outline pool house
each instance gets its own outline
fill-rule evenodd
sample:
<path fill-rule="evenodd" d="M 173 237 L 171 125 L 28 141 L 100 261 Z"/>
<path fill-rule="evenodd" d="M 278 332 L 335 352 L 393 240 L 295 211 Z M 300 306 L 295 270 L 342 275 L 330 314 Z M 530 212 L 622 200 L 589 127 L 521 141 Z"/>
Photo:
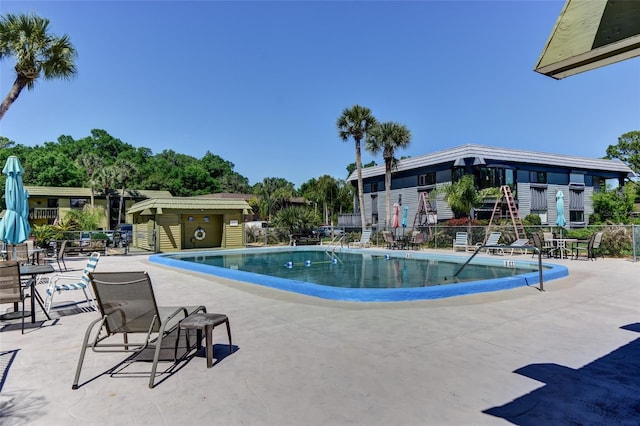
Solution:
<path fill-rule="evenodd" d="M 250 214 L 251 208 L 245 199 L 237 198 L 172 197 L 148 199 L 135 204 L 126 212 L 133 224 L 133 246 L 155 252 L 172 252 L 187 249 L 228 248 L 238 248 L 244 246 L 244 218 Z"/>

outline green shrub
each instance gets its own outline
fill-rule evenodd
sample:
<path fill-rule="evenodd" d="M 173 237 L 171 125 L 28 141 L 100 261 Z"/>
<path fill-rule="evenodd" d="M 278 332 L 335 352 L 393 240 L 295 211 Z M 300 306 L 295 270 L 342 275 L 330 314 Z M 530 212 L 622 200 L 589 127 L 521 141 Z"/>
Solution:
<path fill-rule="evenodd" d="M 523 224 L 526 225 L 531 225 L 538 226 L 542 224 L 541 219 L 539 215 L 537 214 L 528 214 L 523 220 Z"/>
<path fill-rule="evenodd" d="M 603 254 L 612 257 L 622 257 L 630 255 L 632 252 L 632 239 L 630 227 L 618 226 L 613 226 L 607 228 L 604 232 L 600 249 Z"/>

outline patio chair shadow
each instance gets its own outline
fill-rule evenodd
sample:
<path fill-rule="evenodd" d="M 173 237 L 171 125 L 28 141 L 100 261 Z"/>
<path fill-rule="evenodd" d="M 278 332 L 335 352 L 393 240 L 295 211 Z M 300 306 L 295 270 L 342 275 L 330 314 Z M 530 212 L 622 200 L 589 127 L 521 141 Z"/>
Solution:
<path fill-rule="evenodd" d="M 45 407 L 49 406 L 51 402 L 46 400 L 45 396 L 40 396 L 38 390 L 34 389 L 29 391 L 20 391 L 13 393 L 3 393 L 0 402 L 0 425 L 23 425 L 32 424 L 37 420 L 42 419 L 46 414 Z"/>
<path fill-rule="evenodd" d="M 518 425 L 565 424 L 640 424 L 640 400 L 637 396 L 640 392 L 640 338 L 637 339 L 578 369 L 551 363 L 527 365 L 514 372 L 544 383 L 545 385 L 504 405 L 488 409 L 482 412 L 501 418 Z M 640 324 L 636 323 L 620 327 L 626 330 L 640 332 Z"/>
<path fill-rule="evenodd" d="M 174 363 L 174 346 L 170 343 L 175 341 L 177 330 L 173 330 L 175 331 L 164 337 L 159 359 L 160 362 L 170 363 L 163 371 L 158 363 L 158 370 L 156 373 L 156 386 L 167 380 L 187 365 L 194 357 L 198 357 L 201 352 L 204 356 L 204 347 L 196 351 L 196 334 L 195 330 L 189 330 L 189 342 L 190 348 L 186 346 L 185 331 L 181 332 L 181 339 L 176 356 L 177 360 Z M 153 362 L 154 352 L 154 348 L 153 345 L 139 352 L 130 355 L 116 365 L 103 372 L 80 383 L 79 388 L 103 376 L 108 376 L 114 378 L 143 378 L 148 380 L 149 376 L 149 372 L 148 367 L 138 370 L 134 367 L 138 363 L 148 363 Z M 230 355 L 229 345 L 222 343 L 220 344 L 214 344 L 214 366 Z M 238 347 L 234 345 L 234 354 Z M 202 368 L 206 369 L 206 361 Z M 155 340 L 151 342 L 155 344 Z"/>
<path fill-rule="evenodd" d="M 16 350 L 0 351 L 0 392 L 1 392 L 7 377 L 10 368 L 18 353 L 19 349 L 14 349 Z"/>
<path fill-rule="evenodd" d="M 20 391 L 16 393 L 7 393 L 2 391 L 12 365 L 16 358 L 20 349 L 9 350 L 0 351 L 0 424 L 29 424 L 38 418 L 42 416 L 44 412 L 43 408 L 48 404 L 43 396 L 31 396 L 29 391 Z M 19 323 L 17 329 L 20 330 Z"/>
<path fill-rule="evenodd" d="M 83 313 L 96 313 L 96 311 L 89 306 L 83 306 L 79 307 L 78 304 L 82 304 L 86 305 L 86 301 L 83 300 L 78 302 L 74 301 L 62 302 L 56 302 L 56 305 L 51 308 L 50 314 L 55 313 L 60 317 L 80 314 Z"/>
<path fill-rule="evenodd" d="M 58 324 L 59 320 L 57 319 L 53 319 L 50 324 L 46 324 L 48 321 L 43 320 L 32 323 L 28 320 L 29 321 L 25 320 L 24 328 L 25 332 L 24 334 L 28 334 L 29 332 L 33 332 L 37 330 L 42 328 L 46 328 Z M 21 325 L 20 320 L 14 320 L 14 322 L 4 324 L 0 329 L 0 333 L 4 332 L 17 331 L 21 331 Z"/>

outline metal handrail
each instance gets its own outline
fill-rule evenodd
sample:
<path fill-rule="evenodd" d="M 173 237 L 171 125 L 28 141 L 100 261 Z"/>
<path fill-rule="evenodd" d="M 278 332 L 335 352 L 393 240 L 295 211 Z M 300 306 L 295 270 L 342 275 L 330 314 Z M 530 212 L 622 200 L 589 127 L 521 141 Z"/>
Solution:
<path fill-rule="evenodd" d="M 340 244 L 340 248 L 344 247 L 343 246 L 343 241 L 346 237 L 346 235 L 341 235 L 343 236 L 334 236 L 331 242 L 326 246 L 325 253 L 328 256 L 332 259 L 335 259 L 341 263 L 342 263 L 341 259 L 336 255 L 335 250 L 336 249 L 338 248 L 338 244 Z M 338 238 L 337 240 L 335 239 Z"/>
<path fill-rule="evenodd" d="M 475 252 L 471 256 L 456 272 L 453 276 L 457 277 L 459 274 L 471 261 L 479 252 L 482 249 L 487 249 L 498 248 L 502 249 L 509 248 L 509 246 L 501 245 L 485 245 L 481 244 L 477 246 Z M 538 254 L 538 262 L 540 291 L 544 291 L 543 281 L 542 264 L 542 254 L 541 250 L 537 247 L 532 245 L 522 245 L 514 248 L 523 249 L 531 249 L 535 250 Z"/>

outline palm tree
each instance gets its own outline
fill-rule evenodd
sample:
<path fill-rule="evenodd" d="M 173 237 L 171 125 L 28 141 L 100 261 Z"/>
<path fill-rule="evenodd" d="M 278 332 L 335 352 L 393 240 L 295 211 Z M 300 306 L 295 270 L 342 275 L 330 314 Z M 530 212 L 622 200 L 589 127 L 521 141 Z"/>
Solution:
<path fill-rule="evenodd" d="M 468 216 L 468 222 L 469 232 L 471 232 L 471 226 L 474 216 L 474 209 L 483 205 L 486 199 L 494 199 L 501 196 L 500 188 L 496 187 L 487 188 L 480 190 L 476 189 L 475 178 L 473 175 L 463 175 L 458 181 L 450 184 L 444 188 L 444 199 L 457 217 Z"/>
<path fill-rule="evenodd" d="M 283 178 L 268 178 L 263 178 L 263 181 L 254 185 L 253 194 L 259 198 L 260 206 L 261 219 L 271 221 L 271 217 L 280 209 L 285 207 L 296 194 L 294 184 Z"/>
<path fill-rule="evenodd" d="M 118 215 L 118 219 L 117 224 L 121 223 L 122 214 L 123 206 L 123 201 L 125 196 L 126 186 L 127 182 L 137 173 L 137 169 L 136 165 L 132 162 L 128 160 L 123 159 L 119 159 L 115 161 L 113 167 L 115 172 L 118 180 L 121 184 L 121 193 L 119 203 Z"/>
<path fill-rule="evenodd" d="M 60 37 L 49 34 L 48 30 L 49 20 L 35 15 L 16 14 L 8 14 L 0 19 L 0 60 L 13 55 L 17 61 L 15 66 L 16 78 L 9 92 L 0 105 L 0 121 L 25 87 L 29 90 L 33 89 L 38 78 L 51 79 L 58 78 L 69 79 L 75 75 L 76 69 L 74 60 L 78 54 L 66 34 Z"/>
<path fill-rule="evenodd" d="M 411 131 L 404 125 L 393 122 L 384 122 L 373 127 L 367 135 L 366 144 L 366 148 L 374 154 L 376 154 L 382 151 L 385 165 L 385 183 L 386 205 L 386 221 L 387 227 L 390 222 L 391 208 L 391 181 L 392 169 L 396 168 L 398 160 L 395 157 L 395 150 L 407 147 L 411 141 Z"/>
<path fill-rule="evenodd" d="M 358 195 L 361 218 L 362 230 L 367 226 L 364 202 L 364 194 L 362 174 L 361 142 L 370 130 L 377 122 L 370 109 L 356 104 L 353 107 L 344 109 L 341 116 L 337 120 L 337 125 L 340 138 L 346 143 L 351 136 L 355 142 Z"/>
<path fill-rule="evenodd" d="M 111 205 L 110 201 L 112 192 L 116 184 L 118 177 L 115 168 L 112 166 L 108 166 L 103 168 L 96 174 L 95 179 L 96 184 L 100 186 L 103 190 L 106 198 L 106 219 L 107 225 L 110 230 L 111 226 Z"/>
<path fill-rule="evenodd" d="M 324 175 L 317 179 L 317 191 L 323 207 L 323 213 L 324 223 L 329 224 L 333 224 L 333 215 L 335 212 L 335 206 L 338 199 L 338 185 L 336 180 L 332 177 L 328 175 Z"/>
<path fill-rule="evenodd" d="M 94 201 L 94 193 L 96 184 L 95 179 L 96 174 L 104 165 L 103 159 L 94 153 L 88 153 L 82 154 L 77 158 L 77 164 L 81 167 L 86 171 L 89 178 L 89 182 L 91 198 L 90 199 L 92 208 L 95 208 Z"/>

